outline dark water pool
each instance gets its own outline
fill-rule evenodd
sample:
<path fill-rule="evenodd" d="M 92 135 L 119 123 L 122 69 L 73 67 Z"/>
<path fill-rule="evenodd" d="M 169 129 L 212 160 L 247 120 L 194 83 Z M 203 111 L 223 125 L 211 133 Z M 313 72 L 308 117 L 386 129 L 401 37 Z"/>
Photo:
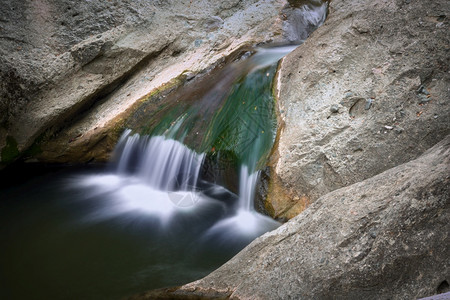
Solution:
<path fill-rule="evenodd" d="M 202 204 L 194 211 L 177 211 L 163 218 L 160 213 L 154 214 L 146 210 L 139 201 L 133 204 L 126 203 L 121 192 L 141 186 L 135 183 L 114 182 L 114 176 L 100 170 L 78 171 L 63 169 L 24 179 L 18 179 L 19 183 L 5 185 L 0 191 L 0 299 L 118 299 L 150 289 L 183 284 L 202 277 L 217 268 L 252 240 L 256 234 L 231 234 L 236 238 L 230 239 L 224 237 L 205 234 L 212 225 L 228 216 L 237 196 L 217 186 L 205 186 L 200 196 Z M 149 200 L 155 196 L 150 191 Z"/>

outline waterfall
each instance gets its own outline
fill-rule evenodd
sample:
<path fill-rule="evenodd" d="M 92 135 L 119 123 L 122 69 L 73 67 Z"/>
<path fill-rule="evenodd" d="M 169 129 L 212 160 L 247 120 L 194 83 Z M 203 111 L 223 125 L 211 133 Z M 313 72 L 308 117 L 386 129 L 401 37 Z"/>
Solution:
<path fill-rule="evenodd" d="M 240 175 L 239 196 L 239 200 L 240 208 L 247 211 L 253 211 L 253 205 L 255 193 L 255 189 L 256 185 L 259 175 L 259 171 L 254 172 L 250 175 L 249 172 L 248 167 L 245 165 L 241 166 Z"/>
<path fill-rule="evenodd" d="M 287 46 L 272 48 L 258 48 L 247 56 L 231 64 L 222 71 L 223 78 L 212 85 L 208 85 L 209 91 L 190 105 L 167 110 L 160 123 L 149 129 L 150 135 L 141 135 L 128 129 L 124 131 L 116 147 L 113 157 L 113 174 L 88 177 L 80 182 L 94 195 L 101 193 L 110 193 L 112 202 L 106 210 L 94 217 L 98 219 L 100 214 L 103 218 L 131 212 L 150 215 L 157 218 L 163 225 L 185 213 L 198 215 L 206 210 L 215 211 L 218 217 L 204 233 L 205 240 L 212 240 L 216 242 L 248 240 L 277 227 L 279 223 L 255 211 L 254 204 L 255 190 L 261 168 L 265 165 L 273 145 L 276 133 L 276 117 L 272 90 L 277 61 L 286 54 L 294 50 L 296 46 Z M 228 157 L 231 161 L 234 171 L 223 172 L 224 176 L 235 176 L 238 195 L 231 193 L 226 185 L 219 186 L 214 175 L 206 179 L 200 177 L 203 162 L 207 160 L 211 166 L 220 167 L 223 163 L 222 159 Z"/>
<path fill-rule="evenodd" d="M 105 188 L 118 188 L 115 194 L 119 200 L 121 210 L 137 210 L 156 215 L 165 222 L 180 211 L 189 208 L 193 214 L 199 209 L 214 202 L 205 190 L 204 180 L 199 178 L 200 171 L 207 155 L 210 161 L 230 154 L 236 169 L 235 173 L 238 178 L 238 192 L 233 201 L 222 198 L 219 202 L 227 206 L 225 217 L 217 220 L 205 233 L 205 239 L 233 240 L 243 238 L 247 241 L 250 236 L 255 237 L 278 226 L 277 222 L 256 212 L 254 206 L 255 189 L 259 175 L 259 170 L 265 163 L 275 139 L 276 129 L 276 118 L 272 93 L 272 86 L 277 61 L 285 55 L 295 49 L 295 45 L 275 48 L 257 48 L 255 54 L 233 63 L 224 70 L 222 80 L 209 87 L 210 91 L 184 111 L 175 110 L 176 114 L 169 111 L 166 118 L 151 131 L 153 135 L 140 135 L 129 130 L 125 130 L 118 143 L 114 154 L 114 169 L 117 185 L 108 184 Z M 219 191 L 225 187 L 219 187 L 213 179 L 207 186 L 211 190 Z M 208 124 L 202 123 L 207 112 L 212 115 Z M 218 168 L 223 162 L 211 161 Z M 198 142 L 190 145 L 189 140 Z M 230 91 L 223 91 L 225 86 Z M 100 183 L 97 177 L 95 184 Z M 112 181 L 110 176 L 106 181 Z"/>
<path fill-rule="evenodd" d="M 194 191 L 197 184 L 200 168 L 204 158 L 205 154 L 198 154 L 188 148 L 180 142 L 160 136 L 155 136 L 150 138 L 146 136 L 141 137 L 137 134 L 131 135 L 131 130 L 126 130 L 122 136 L 117 146 L 116 155 L 118 156 L 117 173 L 122 174 L 132 174 L 154 188 L 163 191 Z"/>

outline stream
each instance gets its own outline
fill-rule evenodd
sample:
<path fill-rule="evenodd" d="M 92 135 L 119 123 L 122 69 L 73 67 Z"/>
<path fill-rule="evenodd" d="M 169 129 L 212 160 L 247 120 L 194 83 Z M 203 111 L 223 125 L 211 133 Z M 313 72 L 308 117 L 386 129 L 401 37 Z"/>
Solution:
<path fill-rule="evenodd" d="M 269 48 L 255 48 L 227 66 L 221 79 L 199 98 L 184 104 L 164 110 L 158 123 L 143 128 L 131 128 L 124 131 L 117 145 L 111 161 L 107 166 L 93 166 L 81 168 L 58 168 L 17 179 L 0 190 L 0 265 L 0 299 L 118 299 L 151 289 L 184 284 L 203 277 L 224 263 L 258 236 L 279 226 L 278 222 L 255 211 L 253 201 L 260 170 L 265 167 L 276 137 L 277 128 L 275 103 L 273 97 L 273 84 L 278 60 L 298 46 L 298 45 Z M 322 5 L 314 16 L 317 27 L 324 19 L 316 15 L 324 12 Z M 20 172 L 29 172 L 26 166 Z"/>

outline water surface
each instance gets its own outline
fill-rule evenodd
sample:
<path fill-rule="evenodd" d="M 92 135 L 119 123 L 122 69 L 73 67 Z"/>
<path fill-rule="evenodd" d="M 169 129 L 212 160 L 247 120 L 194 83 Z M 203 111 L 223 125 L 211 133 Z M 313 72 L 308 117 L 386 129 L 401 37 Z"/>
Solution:
<path fill-rule="evenodd" d="M 208 230 L 215 224 L 231 215 L 239 197 L 218 186 L 204 182 L 201 192 L 176 192 L 170 193 L 158 191 L 132 176 L 120 176 L 115 173 L 108 173 L 102 169 L 81 172 L 63 170 L 29 179 L 19 185 L 0 190 L 0 266 L 0 299 L 117 299 L 150 289 L 183 284 L 205 276 L 229 259 L 256 236 L 271 228 L 261 228 L 248 234 L 233 233 L 233 239 L 225 238 L 220 231 L 207 235 Z M 156 208 L 152 203 L 165 200 L 178 205 Z M 197 206 L 176 202 L 183 198 L 193 199 Z"/>

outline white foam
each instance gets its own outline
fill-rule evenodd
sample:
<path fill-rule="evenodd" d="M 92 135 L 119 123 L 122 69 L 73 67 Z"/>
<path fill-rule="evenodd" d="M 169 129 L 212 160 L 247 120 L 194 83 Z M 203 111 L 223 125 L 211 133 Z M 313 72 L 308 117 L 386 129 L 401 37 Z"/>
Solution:
<path fill-rule="evenodd" d="M 205 239 L 216 238 L 225 242 L 230 241 L 244 239 L 253 239 L 266 232 L 274 229 L 281 225 L 280 223 L 270 218 L 253 211 L 243 210 L 245 209 L 239 209 L 234 216 L 218 222 L 207 231 L 205 235 Z"/>

